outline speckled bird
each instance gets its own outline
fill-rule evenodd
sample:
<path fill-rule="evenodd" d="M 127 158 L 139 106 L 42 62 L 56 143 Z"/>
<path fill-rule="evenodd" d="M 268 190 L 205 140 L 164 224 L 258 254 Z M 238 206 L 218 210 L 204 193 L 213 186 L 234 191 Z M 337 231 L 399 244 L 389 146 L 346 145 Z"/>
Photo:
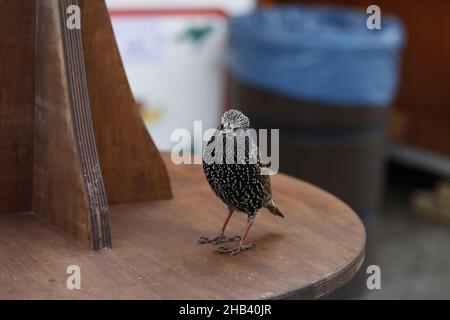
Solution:
<path fill-rule="evenodd" d="M 221 123 L 216 132 L 208 142 L 203 154 L 203 168 L 207 181 L 214 192 L 228 207 L 228 215 L 217 237 L 212 238 L 200 237 L 197 243 L 202 244 L 209 243 L 215 245 L 227 242 L 240 241 L 236 247 L 228 247 L 222 246 L 217 249 L 215 253 L 228 253 L 234 255 L 244 250 L 255 247 L 255 243 L 247 244 L 245 242 L 259 210 L 263 207 L 268 209 L 275 216 L 284 217 L 273 201 L 269 175 L 261 174 L 265 166 L 261 164 L 258 148 L 251 136 L 246 134 L 250 126 L 249 119 L 241 112 L 237 110 L 229 110 L 221 117 Z M 234 212 L 247 213 L 247 226 L 242 236 L 236 236 L 229 238 L 225 237 L 224 233 L 227 225 Z M 245 152 L 238 152 L 238 139 L 245 139 Z M 231 138 L 234 142 L 233 155 L 226 151 L 226 145 L 231 142 Z M 233 159 L 231 163 L 226 159 Z M 223 150 L 221 154 L 215 154 Z M 218 162 L 222 157 L 222 163 Z"/>

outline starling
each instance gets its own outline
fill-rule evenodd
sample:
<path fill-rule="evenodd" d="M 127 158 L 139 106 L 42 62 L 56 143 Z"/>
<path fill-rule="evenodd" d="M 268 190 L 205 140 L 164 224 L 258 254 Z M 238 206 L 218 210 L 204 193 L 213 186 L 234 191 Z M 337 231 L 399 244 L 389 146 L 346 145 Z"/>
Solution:
<path fill-rule="evenodd" d="M 237 110 L 228 110 L 222 117 L 220 126 L 207 144 L 203 154 L 203 168 L 207 181 L 214 192 L 228 207 L 228 215 L 217 237 L 213 238 L 201 237 L 196 243 L 201 244 L 209 243 L 216 245 L 227 242 L 239 241 L 238 246 L 231 248 L 222 246 L 217 249 L 215 253 L 228 253 L 235 255 L 241 251 L 255 247 L 255 244 L 245 244 L 247 237 L 257 215 L 257 211 L 262 207 L 266 208 L 273 214 L 280 217 L 284 217 L 273 201 L 270 183 L 270 176 L 262 174 L 262 169 L 266 166 L 261 163 L 258 148 L 252 136 L 247 134 L 250 126 L 249 119 L 241 112 Z M 248 214 L 247 226 L 242 236 L 237 236 L 230 238 L 225 237 L 224 232 L 233 212 L 240 212 Z M 246 147 L 238 152 L 239 139 L 243 140 L 240 145 Z M 233 147 L 226 148 L 227 144 Z"/>

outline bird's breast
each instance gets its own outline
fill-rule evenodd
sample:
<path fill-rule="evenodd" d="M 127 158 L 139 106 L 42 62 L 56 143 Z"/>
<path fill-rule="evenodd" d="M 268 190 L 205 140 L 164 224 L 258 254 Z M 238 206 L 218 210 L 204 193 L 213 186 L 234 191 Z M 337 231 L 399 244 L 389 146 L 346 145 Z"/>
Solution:
<path fill-rule="evenodd" d="M 258 171 L 255 165 L 225 164 L 208 164 L 204 163 L 203 166 L 206 178 L 213 191 L 226 204 L 245 212 L 252 212 L 257 210 L 261 207 L 264 200 L 267 195 L 261 182 Z"/>

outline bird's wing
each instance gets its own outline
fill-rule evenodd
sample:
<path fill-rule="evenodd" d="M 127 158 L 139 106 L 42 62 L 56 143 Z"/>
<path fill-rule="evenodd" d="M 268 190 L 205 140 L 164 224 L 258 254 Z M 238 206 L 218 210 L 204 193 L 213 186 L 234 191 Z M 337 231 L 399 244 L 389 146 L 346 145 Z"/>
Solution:
<path fill-rule="evenodd" d="M 270 176 L 269 175 L 261 174 L 262 167 L 260 164 L 258 168 L 259 169 L 260 175 L 259 175 L 265 190 L 270 196 L 272 195 L 271 186 Z"/>
<path fill-rule="evenodd" d="M 248 160 L 253 159 L 251 158 L 256 159 L 256 165 L 258 172 L 258 177 L 264 188 L 269 197 L 267 198 L 271 198 L 272 193 L 271 189 L 271 185 L 270 176 L 262 173 L 263 169 L 268 166 L 266 165 L 261 163 L 261 158 L 258 147 L 254 141 L 250 139 L 248 146 L 249 148 Z M 247 140 L 246 143 L 247 145 Z"/>

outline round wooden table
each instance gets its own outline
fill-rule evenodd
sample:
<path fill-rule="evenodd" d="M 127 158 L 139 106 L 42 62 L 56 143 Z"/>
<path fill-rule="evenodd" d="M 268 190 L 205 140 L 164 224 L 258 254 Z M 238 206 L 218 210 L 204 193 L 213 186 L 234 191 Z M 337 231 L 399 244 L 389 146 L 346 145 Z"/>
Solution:
<path fill-rule="evenodd" d="M 242 252 L 235 256 L 214 254 L 214 246 L 206 245 L 198 246 L 195 241 L 201 236 L 211 236 L 217 233 L 227 213 L 226 207 L 213 193 L 207 184 L 200 166 L 188 165 L 174 166 L 165 154 L 174 194 L 174 200 L 137 204 L 112 206 L 113 250 L 94 252 L 64 236 L 32 214 L 2 215 L 0 221 L 0 299 L 31 298 L 57 299 L 61 298 L 192 299 L 251 299 L 318 298 L 335 290 L 352 278 L 364 260 L 365 236 L 364 227 L 357 215 L 345 204 L 331 195 L 309 184 L 282 174 L 272 177 L 272 187 L 275 200 L 286 218 L 281 220 L 263 209 L 257 218 L 248 240 L 256 243 L 256 248 Z M 66 286 L 68 265 L 78 265 L 81 270 L 81 290 L 68 290 Z M 245 214 L 234 214 L 227 230 L 227 235 L 240 234 L 246 226 Z"/>

